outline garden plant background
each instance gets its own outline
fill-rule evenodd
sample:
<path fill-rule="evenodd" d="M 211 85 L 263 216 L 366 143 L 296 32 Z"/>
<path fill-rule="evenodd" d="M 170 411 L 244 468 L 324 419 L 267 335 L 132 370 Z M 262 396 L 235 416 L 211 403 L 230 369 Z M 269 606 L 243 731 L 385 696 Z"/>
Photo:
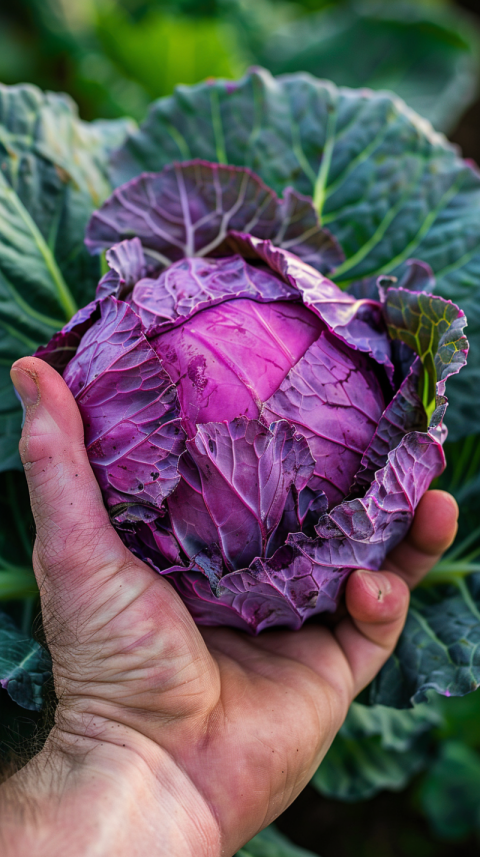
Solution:
<path fill-rule="evenodd" d="M 142 138 L 134 123 L 144 121 L 150 102 L 172 93 L 176 84 L 194 84 L 208 77 L 239 78 L 251 65 L 260 65 L 276 74 L 306 71 L 340 85 L 392 90 L 463 148 L 464 157 L 480 160 L 480 20 L 467 16 L 468 3 L 347 0 L 330 4 L 319 0 L 170 0 L 22 0 L 0 6 L 0 83 L 8 85 L 29 81 L 46 90 L 65 91 L 77 102 L 82 120 L 119 119 L 107 125 L 84 126 L 76 145 L 77 194 L 71 216 L 83 222 L 111 191 L 103 166 L 105 153 L 120 147 L 128 131 L 133 141 L 112 164 L 117 183 L 144 169 L 159 170 L 177 155 L 167 153 L 158 161 L 149 142 L 164 122 L 151 113 Z M 372 688 L 355 704 L 313 782 L 272 828 L 244 848 L 243 857 L 295 857 L 299 845 L 325 857 L 431 857 L 476 855 L 480 840 L 480 692 L 453 699 L 436 693 L 419 676 L 431 677 L 439 663 L 437 687 L 445 692 L 455 683 L 460 694 L 480 685 L 479 647 L 480 635 L 480 307 L 471 297 L 466 309 L 473 356 L 466 381 L 452 382 L 446 471 L 437 484 L 453 492 L 461 508 L 461 525 L 456 544 L 413 598 L 411 615 L 397 653 Z M 32 629 L 38 635 L 38 602 L 30 565 L 33 526 L 25 518 L 26 494 L 8 431 L 11 392 L 0 385 L 0 501 L 2 508 L 0 535 L 0 679 L 13 667 L 1 661 L 7 639 L 25 674 L 35 677 L 26 692 L 48 700 L 44 713 L 26 710 L 15 702 L 25 692 L 18 671 L 9 691 L 0 688 L 0 749 L 4 758 L 30 741 L 37 742 L 48 724 L 50 686 L 40 680 L 48 671 L 40 646 L 28 642 Z M 96 264 L 78 260 L 74 247 L 66 248 L 62 268 L 76 267 L 76 277 L 95 284 Z M 11 156 L 20 137 L 8 139 L 8 96 L 0 94 L 0 150 Z M 57 123 L 71 123 L 71 135 L 79 133 L 74 121 L 52 101 L 51 139 L 36 140 L 37 154 L 52 144 Z M 457 628 L 465 630 L 464 651 L 459 655 L 448 643 Z M 409 679 L 407 666 L 413 638 L 421 653 Z M 467 651 L 471 661 L 458 678 L 458 663 Z M 45 342 L 53 332 L 40 312 L 37 325 L 46 325 Z M 469 273 L 479 288 L 480 265 Z M 443 599 L 443 613 L 435 613 L 435 606 Z M 447 280 L 440 293 L 449 298 Z M 477 220 L 480 216 L 480 197 L 477 193 Z M 414 708 L 401 708 L 414 698 Z"/>

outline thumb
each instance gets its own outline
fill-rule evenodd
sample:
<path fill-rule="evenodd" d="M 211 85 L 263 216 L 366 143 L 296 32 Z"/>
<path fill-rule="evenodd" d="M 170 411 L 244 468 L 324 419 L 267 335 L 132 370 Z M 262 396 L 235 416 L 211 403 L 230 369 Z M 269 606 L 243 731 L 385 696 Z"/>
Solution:
<path fill-rule="evenodd" d="M 192 712 L 196 715 L 208 688 L 215 688 L 215 671 L 196 626 L 172 586 L 130 553 L 112 527 L 86 453 L 82 420 L 72 394 L 59 374 L 49 365 L 37 358 L 23 358 L 12 366 L 12 380 L 25 406 L 26 415 L 20 445 L 37 531 L 34 553 L 34 567 L 40 589 L 45 632 L 54 663 L 55 687 L 59 698 L 85 693 L 88 698 L 115 699 L 130 711 L 143 707 L 159 716 L 159 694 L 165 692 L 164 710 L 170 717 Z M 189 689 L 178 696 L 175 691 L 179 684 Z M 191 690 L 194 682 L 203 692 Z"/>
<path fill-rule="evenodd" d="M 60 375 L 41 359 L 28 357 L 15 362 L 11 370 L 11 379 L 25 407 L 25 419 L 19 448 L 29 488 L 32 509 L 36 526 L 35 569 L 40 587 L 50 579 L 58 586 L 69 589 L 70 594 L 88 580 L 91 586 L 93 575 L 109 568 L 111 573 L 125 562 L 127 552 L 111 524 L 85 450 L 83 425 L 74 397 Z"/>

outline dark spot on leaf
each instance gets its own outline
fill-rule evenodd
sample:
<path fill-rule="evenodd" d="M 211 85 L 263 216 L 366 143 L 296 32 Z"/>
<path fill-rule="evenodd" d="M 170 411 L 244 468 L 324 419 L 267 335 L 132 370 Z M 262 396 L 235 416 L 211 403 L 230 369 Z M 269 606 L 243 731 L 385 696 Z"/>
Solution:
<path fill-rule="evenodd" d="M 194 387 L 201 391 L 206 387 L 208 380 L 205 376 L 206 362 L 204 355 L 198 355 L 191 359 L 189 363 L 187 373 L 189 378 L 192 382 Z"/>
<path fill-rule="evenodd" d="M 178 359 L 176 352 L 173 348 L 167 348 L 166 352 L 165 353 L 165 358 L 168 362 L 173 363 L 171 362 L 176 362 Z"/>

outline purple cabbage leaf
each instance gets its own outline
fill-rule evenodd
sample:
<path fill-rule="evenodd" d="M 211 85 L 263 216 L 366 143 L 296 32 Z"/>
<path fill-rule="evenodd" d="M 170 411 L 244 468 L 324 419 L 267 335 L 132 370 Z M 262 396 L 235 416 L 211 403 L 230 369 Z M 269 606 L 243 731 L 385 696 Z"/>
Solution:
<path fill-rule="evenodd" d="M 340 246 L 329 232 L 321 227 L 311 199 L 288 187 L 282 200 L 256 175 L 246 168 L 195 161 L 170 164 L 160 173 L 146 173 L 118 188 L 100 210 L 94 213 L 87 228 L 86 245 L 93 253 L 109 248 L 125 239 L 139 237 L 151 267 L 167 265 L 186 257 L 215 255 L 230 231 L 238 230 L 265 239 L 271 239 L 276 245 L 289 250 L 325 274 L 345 260 Z"/>

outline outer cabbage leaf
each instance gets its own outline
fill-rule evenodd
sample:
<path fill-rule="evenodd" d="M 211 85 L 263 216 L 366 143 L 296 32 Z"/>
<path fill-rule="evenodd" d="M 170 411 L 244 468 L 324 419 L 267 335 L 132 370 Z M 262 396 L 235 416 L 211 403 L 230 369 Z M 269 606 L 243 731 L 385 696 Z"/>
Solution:
<path fill-rule="evenodd" d="M 124 121 L 87 124 L 79 121 L 74 104 L 65 96 L 42 93 L 33 86 L 0 87 L 0 392 L 0 468 L 20 467 L 17 448 L 20 431 L 21 411 L 12 389 L 7 372 L 13 360 L 30 353 L 52 336 L 76 310 L 76 303 L 85 304 L 93 295 L 99 271 L 98 260 L 90 259 L 83 246 L 84 229 L 92 211 L 110 191 L 106 168 L 108 153 L 122 141 L 128 126 Z"/>
<path fill-rule="evenodd" d="M 258 59 L 275 74 L 307 71 L 322 79 L 330 79 L 339 85 L 391 90 L 406 100 L 411 107 L 430 120 L 438 130 L 451 131 L 464 111 L 475 97 L 478 86 L 479 63 L 478 56 L 479 36 L 475 20 L 462 15 L 462 9 L 444 4 L 391 0 L 387 3 L 377 3 L 370 0 L 348 0 L 340 5 L 328 3 L 328 8 L 285 25 L 264 41 Z"/>
<path fill-rule="evenodd" d="M 137 283 L 129 300 L 133 308 L 141 318 L 148 335 L 173 326 L 170 322 L 182 324 L 188 317 L 202 310 L 233 298 L 248 298 L 258 302 L 299 301 L 299 293 L 295 286 L 281 281 L 270 272 L 250 265 L 238 254 L 225 258 L 204 260 L 200 258 L 185 259 L 175 263 L 156 278 L 145 277 Z M 106 276 L 99 288 L 107 288 Z"/>
<path fill-rule="evenodd" d="M 313 853 L 297 846 L 292 843 L 272 825 L 270 825 L 258 834 L 236 853 L 236 857 L 315 857 Z"/>
<path fill-rule="evenodd" d="M 466 322 L 465 314 L 453 303 L 432 295 L 416 292 L 411 292 L 403 288 L 390 287 L 387 291 L 383 307 L 389 334 L 392 339 L 398 339 L 418 354 L 424 367 L 424 375 L 419 390 L 427 415 L 432 415 L 436 405 L 437 395 L 442 395 L 444 391 L 444 382 L 450 375 L 455 374 L 465 365 L 468 351 L 468 343 L 463 332 Z"/>
<path fill-rule="evenodd" d="M 144 336 L 139 318 L 126 304 L 108 296 L 100 305 L 100 317 L 84 335 L 76 354 L 67 367 L 63 377 L 75 396 L 84 422 L 87 453 L 111 514 L 123 521 L 132 515 L 149 518 L 160 516 L 162 502 L 179 482 L 178 461 L 184 449 L 184 435 L 179 423 L 176 391 L 155 352 Z"/>
<path fill-rule="evenodd" d="M 435 277 L 431 268 L 428 264 L 416 259 L 410 259 L 405 262 L 405 265 L 400 277 L 391 277 L 386 275 L 367 277 L 349 284 L 348 288 L 348 292 L 359 298 L 370 298 L 375 300 L 379 300 L 379 289 L 383 287 L 387 287 L 395 283 L 398 287 L 412 291 L 418 291 L 430 293 L 434 291 L 436 286 Z"/>
<path fill-rule="evenodd" d="M 432 705 L 420 705 L 411 710 L 401 711 L 379 705 L 369 707 L 355 702 L 350 707 L 346 719 L 325 758 L 311 781 L 313 786 L 324 796 L 347 801 L 366 800 L 384 789 L 401 790 L 416 773 L 426 765 L 430 755 L 429 731 L 441 723 L 441 716 Z"/>
<path fill-rule="evenodd" d="M 92 301 L 75 313 L 67 324 L 59 331 L 55 333 L 46 345 L 41 345 L 35 353 L 55 368 L 61 375 L 69 362 L 76 353 L 82 338 L 85 333 L 99 316 L 98 307 L 98 301 Z"/>
<path fill-rule="evenodd" d="M 362 457 L 360 467 L 356 473 L 354 487 L 367 488 L 371 483 L 376 471 L 385 465 L 389 452 L 395 448 L 407 432 L 426 431 L 427 427 L 427 415 L 418 394 L 420 383 L 423 378 L 423 371 L 421 359 L 417 357 L 390 403 L 386 407 L 378 423 L 372 438 Z"/>
<path fill-rule="evenodd" d="M 432 689 L 445 696 L 462 696 L 480 687 L 480 574 L 475 573 L 452 584 L 438 584 L 419 589 L 412 593 L 411 605 L 404 630 L 394 653 L 370 687 L 369 698 L 372 703 L 389 705 L 398 708 L 406 708 L 427 698 L 427 692 Z"/>
<path fill-rule="evenodd" d="M 169 500 L 169 509 L 173 527 L 178 540 L 187 554 L 192 556 L 188 536 L 190 528 L 190 507 L 194 508 L 197 517 L 203 504 L 203 514 L 207 521 L 205 527 L 196 524 L 196 532 L 206 536 L 214 523 L 214 541 L 221 550 L 227 568 L 244 568 L 255 557 L 265 554 L 270 537 L 280 522 L 291 487 L 299 492 L 305 487 L 313 471 L 314 463 L 307 443 L 303 437 L 296 436 L 293 428 L 285 421 L 277 421 L 269 429 L 257 421 L 241 417 L 229 423 L 210 423 L 199 425 L 194 439 L 187 441 L 187 448 L 196 470 L 196 479 L 190 480 L 189 491 L 179 490 Z M 196 504 L 189 503 L 191 491 L 196 493 Z M 207 541 L 202 547 L 210 547 Z"/>
<path fill-rule="evenodd" d="M 96 290 L 97 297 L 104 297 L 110 295 L 122 299 L 146 273 L 147 267 L 145 257 L 140 239 L 137 236 L 132 239 L 123 241 L 106 250 L 106 260 L 110 270 L 103 276 Z"/>
<path fill-rule="evenodd" d="M 51 677 L 51 663 L 49 657 L 43 648 L 26 634 L 17 629 L 15 624 L 6 613 L 0 610 L 0 686 L 7 690 L 12 699 L 24 708 L 32 710 L 41 710 L 43 699 L 43 689 L 45 682 Z"/>
<path fill-rule="evenodd" d="M 145 170 L 161 170 L 169 161 L 199 158 L 250 167 L 280 195 L 288 185 L 312 197 L 323 225 L 329 228 L 342 247 L 347 259 L 331 275 L 342 288 L 362 278 L 388 274 L 401 275 L 407 260 L 413 257 L 429 264 L 437 279 L 437 293 L 458 303 L 468 316 L 473 347 L 468 367 L 451 387 L 452 408 L 448 420 L 451 437 L 460 437 L 480 427 L 480 403 L 473 403 L 470 390 L 480 382 L 480 175 L 474 165 L 462 161 L 453 147 L 399 99 L 387 93 L 345 89 L 300 73 L 273 79 L 267 71 L 253 70 L 239 81 L 212 81 L 192 87 L 178 87 L 173 95 L 155 102 L 139 131 L 131 135 L 111 160 L 114 183 L 121 183 Z"/>
<path fill-rule="evenodd" d="M 185 257 L 214 255 L 230 231 L 237 230 L 272 241 L 275 245 L 289 249 L 325 274 L 343 262 L 342 251 L 329 232 L 320 227 L 317 213 L 310 200 L 288 187 L 282 200 L 249 169 L 215 164 L 198 160 L 184 164 L 176 163 L 165 167 L 161 173 L 145 173 L 118 188 L 99 210 L 94 213 L 88 225 L 86 243 L 91 252 L 97 252 L 133 236 L 138 237 L 152 266 L 166 265 Z"/>
<path fill-rule="evenodd" d="M 91 302 L 77 311 L 67 324 L 51 338 L 47 345 L 38 347 L 36 354 L 51 365 L 62 374 L 70 361 L 76 353 L 81 340 L 84 334 L 99 317 L 99 306 L 102 299 L 110 296 L 120 298 L 131 290 L 139 278 L 143 277 L 147 268 L 140 240 L 135 238 L 120 243 L 107 251 L 106 258 L 109 270 L 102 278 L 97 286 L 96 293 L 98 299 Z"/>
<path fill-rule="evenodd" d="M 368 487 L 376 469 L 384 464 L 389 450 L 394 449 L 400 438 L 408 431 L 425 430 L 426 419 L 432 419 L 437 407 L 436 421 L 443 417 L 445 381 L 450 375 L 458 373 L 465 364 L 469 346 L 463 331 L 467 321 L 462 311 L 449 301 L 418 291 L 409 291 L 403 286 L 393 286 L 380 280 L 380 290 L 383 296 L 384 315 L 391 338 L 400 342 L 402 347 L 418 355 L 417 359 L 412 363 L 399 389 L 383 414 L 372 440 L 363 457 L 361 467 L 355 478 L 356 485 Z M 415 262 L 410 266 L 409 279 L 411 284 L 417 286 L 430 285 L 430 275 Z"/>

